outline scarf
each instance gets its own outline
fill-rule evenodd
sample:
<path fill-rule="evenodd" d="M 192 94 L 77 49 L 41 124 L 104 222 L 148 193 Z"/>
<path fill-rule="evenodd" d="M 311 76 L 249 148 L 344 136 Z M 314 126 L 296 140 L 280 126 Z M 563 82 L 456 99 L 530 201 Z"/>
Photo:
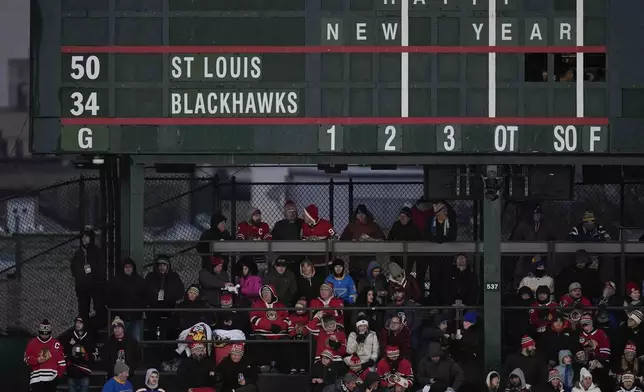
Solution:
<path fill-rule="evenodd" d="M 449 218 L 445 218 L 443 222 L 443 236 L 447 236 L 450 227 Z M 432 224 L 430 229 L 432 234 L 434 235 L 436 234 L 437 226 L 438 222 L 435 216 L 433 219 L 432 217 Z"/>

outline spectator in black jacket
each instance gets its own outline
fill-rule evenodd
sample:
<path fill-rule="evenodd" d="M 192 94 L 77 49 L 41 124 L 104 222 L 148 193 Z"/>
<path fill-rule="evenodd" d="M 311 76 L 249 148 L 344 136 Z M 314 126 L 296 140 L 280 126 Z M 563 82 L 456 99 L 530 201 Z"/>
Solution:
<path fill-rule="evenodd" d="M 150 308 L 163 309 L 173 309 L 183 297 L 184 293 L 184 286 L 179 275 L 175 272 L 171 270 L 171 265 L 168 257 L 161 255 L 156 258 L 155 269 L 146 276 L 145 280 L 148 303 Z M 172 327 L 172 312 L 147 312 L 147 340 L 170 340 L 176 338 L 176 332 Z M 164 353 L 172 351 L 166 346 L 159 346 L 154 348 L 158 351 L 157 357 L 162 359 L 166 357 Z"/>
<path fill-rule="evenodd" d="M 516 368 L 523 370 L 525 377 L 525 383 L 532 385 L 539 385 L 543 380 L 547 380 L 548 369 L 547 368 L 547 361 L 544 356 L 538 354 L 535 341 L 529 336 L 525 334 L 521 341 L 521 351 L 512 353 L 508 356 L 504 365 L 504 372 L 501 374 L 509 374 Z M 503 380 L 507 383 L 508 380 Z"/>
<path fill-rule="evenodd" d="M 328 350 L 323 350 L 320 356 L 320 361 L 314 363 L 311 370 L 311 378 L 312 392 L 322 392 L 326 386 L 335 385 L 336 381 L 347 373 L 348 369 L 344 361 L 333 361 L 333 354 Z"/>
<path fill-rule="evenodd" d="M 210 256 L 214 255 L 210 249 L 210 242 L 215 241 L 233 240 L 233 239 L 230 233 L 226 228 L 227 218 L 223 215 L 218 213 L 211 216 L 210 228 L 203 232 L 196 247 L 197 252 L 202 256 L 202 267 L 210 265 Z M 226 265 L 229 257 L 223 257 L 218 254 L 216 255 L 223 258 Z"/>
<path fill-rule="evenodd" d="M 428 233 L 430 241 L 439 243 L 448 242 L 452 242 L 456 240 L 458 231 L 456 219 L 456 214 L 453 208 L 446 201 L 442 201 L 433 204 L 434 215 L 429 221 Z"/>
<path fill-rule="evenodd" d="M 96 313 L 95 319 L 96 321 L 95 325 L 105 326 L 107 315 L 103 291 L 107 277 L 107 269 L 105 259 L 102 251 L 99 247 L 95 245 L 95 233 L 91 230 L 87 230 L 82 233 L 81 244 L 80 248 L 76 251 L 71 261 L 71 271 L 75 284 L 75 290 L 78 302 L 78 313 L 84 320 L 89 321 L 90 311 L 90 305 L 93 300 L 93 306 Z"/>
<path fill-rule="evenodd" d="M 104 368 L 107 372 L 108 379 L 114 376 L 113 372 L 114 366 L 117 362 L 124 362 L 129 368 L 132 375 L 136 368 L 140 365 L 142 357 L 141 350 L 136 340 L 129 337 L 125 331 L 125 325 L 122 319 L 116 317 L 111 324 L 112 328 L 112 334 L 105 344 L 100 350 L 100 357 L 103 363 Z"/>
<path fill-rule="evenodd" d="M 295 297 L 298 298 L 305 297 L 308 303 L 313 299 L 318 297 L 320 288 L 325 279 L 325 276 L 316 272 L 316 268 L 310 260 L 305 260 L 300 263 L 299 274 L 296 279 L 297 293 Z"/>
<path fill-rule="evenodd" d="M 107 302 L 110 309 L 141 308 L 145 308 L 147 304 L 147 298 L 145 281 L 142 276 L 138 274 L 136 264 L 131 258 L 127 257 L 123 261 L 115 277 L 109 282 L 108 291 L 109 294 Z M 143 339 L 143 312 L 125 312 L 113 311 L 112 314 L 121 318 L 126 324 L 126 331 L 128 335 L 137 340 Z"/>
<path fill-rule="evenodd" d="M 217 366 L 217 371 L 218 379 L 221 380 L 221 387 L 216 390 L 223 392 L 257 392 L 257 377 L 256 366 L 250 363 L 244 355 L 244 346 L 241 344 L 233 344 L 229 356 L 225 357 Z"/>
<path fill-rule="evenodd" d="M 207 309 L 207 304 L 200 298 L 200 290 L 198 285 L 193 284 L 189 286 L 181 302 L 178 306 L 178 309 Z M 211 323 L 211 317 L 209 317 L 209 313 L 196 311 L 194 312 L 177 312 L 177 316 L 179 320 L 179 326 L 182 331 L 191 327 L 200 322 L 204 322 L 210 325 Z"/>
<path fill-rule="evenodd" d="M 87 391 L 89 387 L 92 366 L 98 359 L 98 352 L 94 341 L 90 333 L 84 329 L 85 321 L 80 317 L 76 317 L 74 327 L 60 338 L 60 342 L 62 343 L 67 361 L 67 377 L 69 390 L 73 392 L 80 391 Z"/>
<path fill-rule="evenodd" d="M 288 200 L 285 204 L 284 209 L 284 218 L 276 223 L 271 232 L 274 241 L 300 241 L 302 225 L 304 223 L 303 219 L 299 218 L 296 204 L 292 200 Z M 298 267 L 304 258 L 302 255 L 290 255 L 287 257 L 281 256 L 287 261 L 289 269 L 295 274 L 298 274 Z"/>
<path fill-rule="evenodd" d="M 182 359 L 177 371 L 177 382 L 181 391 L 187 391 L 192 388 L 215 388 L 216 377 L 215 370 L 215 361 L 213 357 L 207 355 L 207 350 L 203 343 L 194 343 L 190 348 L 190 357 Z"/>
<path fill-rule="evenodd" d="M 443 303 L 449 305 L 454 304 L 456 300 L 462 300 L 464 305 L 478 305 L 479 289 L 478 277 L 469 265 L 467 257 L 462 253 L 456 257 L 455 263 L 451 268 L 449 273 L 443 281 L 443 290 L 441 290 L 444 296 Z"/>
<path fill-rule="evenodd" d="M 392 226 L 389 231 L 387 238 L 387 241 L 398 241 L 402 242 L 417 241 L 423 240 L 423 236 L 418 226 L 413 223 L 412 218 L 412 210 L 408 207 L 403 207 L 400 211 L 398 219 Z M 426 261 L 421 265 L 426 268 L 422 271 L 421 271 L 419 279 L 424 279 L 425 273 L 427 266 L 426 258 L 418 257 L 409 257 L 406 264 L 401 256 L 392 256 L 390 260 L 404 267 L 408 275 L 412 272 L 414 264 L 420 261 Z M 416 270 L 420 269 L 418 265 Z"/>

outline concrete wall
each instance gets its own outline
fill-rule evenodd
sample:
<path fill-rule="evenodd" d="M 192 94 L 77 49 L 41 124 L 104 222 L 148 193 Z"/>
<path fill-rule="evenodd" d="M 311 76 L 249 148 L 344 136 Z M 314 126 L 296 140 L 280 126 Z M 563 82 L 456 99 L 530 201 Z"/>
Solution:
<path fill-rule="evenodd" d="M 9 106 L 9 87 L 10 83 L 9 64 L 9 60 L 23 60 L 29 58 L 29 51 L 30 1 L 26 0 L 1 0 L 0 5 L 0 41 L 0 109 Z"/>

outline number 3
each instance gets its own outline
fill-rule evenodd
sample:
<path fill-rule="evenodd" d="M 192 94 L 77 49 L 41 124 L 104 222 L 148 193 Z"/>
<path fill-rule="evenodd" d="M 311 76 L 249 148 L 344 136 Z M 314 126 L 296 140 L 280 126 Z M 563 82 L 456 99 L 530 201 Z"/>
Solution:
<path fill-rule="evenodd" d="M 389 136 L 385 144 L 385 151 L 396 151 L 396 146 L 392 144 L 396 136 L 396 128 L 393 126 L 386 126 L 385 131 L 385 136 Z"/>
<path fill-rule="evenodd" d="M 453 126 L 449 125 L 444 128 L 443 134 L 444 133 L 446 137 L 446 139 L 443 144 L 445 150 L 448 151 L 453 151 L 455 147 L 456 142 L 455 137 L 455 130 Z"/>

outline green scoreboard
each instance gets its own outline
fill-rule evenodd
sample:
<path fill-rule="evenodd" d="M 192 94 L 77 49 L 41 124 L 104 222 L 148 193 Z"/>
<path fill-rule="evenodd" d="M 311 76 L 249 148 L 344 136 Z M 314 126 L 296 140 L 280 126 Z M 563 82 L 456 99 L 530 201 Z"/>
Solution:
<path fill-rule="evenodd" d="M 548 156 L 584 154 L 644 154 L 644 26 L 640 22 L 644 4 L 641 0 L 99 0 L 32 0 L 32 94 L 31 149 L 35 154 L 139 154 L 248 156 L 261 161 L 324 163 L 341 156 L 350 164 L 355 157 L 397 156 L 402 165 L 407 157 L 447 155 L 537 155 Z"/>

